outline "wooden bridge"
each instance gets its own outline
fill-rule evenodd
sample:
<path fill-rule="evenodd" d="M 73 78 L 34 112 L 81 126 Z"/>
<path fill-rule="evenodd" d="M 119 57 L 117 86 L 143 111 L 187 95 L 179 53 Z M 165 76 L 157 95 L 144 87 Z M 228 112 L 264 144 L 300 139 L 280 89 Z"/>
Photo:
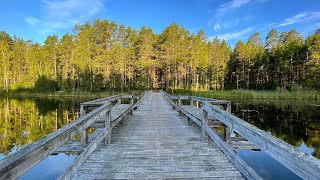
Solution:
<path fill-rule="evenodd" d="M 157 92 L 148 91 L 137 97 L 130 95 L 118 95 L 92 101 L 81 104 L 80 112 L 81 116 L 75 121 L 61 128 L 42 139 L 25 147 L 13 154 L 0 161 L 0 179 L 16 179 L 49 155 L 60 153 L 74 153 L 78 155 L 71 166 L 61 175 L 58 179 L 174 179 L 178 178 L 187 179 L 214 179 L 218 178 L 227 179 L 263 179 L 238 156 L 235 149 L 245 148 L 262 150 L 267 153 L 299 176 L 305 179 L 320 179 L 320 161 L 316 158 L 302 152 L 290 145 L 230 114 L 231 110 L 231 103 L 227 101 L 189 96 L 172 96 L 163 91 Z"/>

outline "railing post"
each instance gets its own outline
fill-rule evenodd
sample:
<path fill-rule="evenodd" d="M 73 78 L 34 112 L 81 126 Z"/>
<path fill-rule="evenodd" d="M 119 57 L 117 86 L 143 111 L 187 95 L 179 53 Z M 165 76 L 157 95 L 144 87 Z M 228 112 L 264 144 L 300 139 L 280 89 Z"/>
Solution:
<path fill-rule="evenodd" d="M 231 102 L 227 102 L 229 103 L 226 103 L 226 111 L 229 113 L 231 113 Z"/>
<path fill-rule="evenodd" d="M 111 114 L 109 110 L 106 114 L 105 125 L 105 127 L 109 127 L 110 128 L 108 134 L 105 138 L 105 142 L 106 144 L 110 144 L 111 142 L 111 133 L 112 129 L 111 118 Z"/>
<path fill-rule="evenodd" d="M 224 126 L 224 140 L 228 143 L 232 142 L 231 141 L 231 131 L 229 127 L 225 125 Z M 231 104 L 232 103 L 228 102 L 226 104 L 226 111 L 229 113 L 231 113 Z"/>
<path fill-rule="evenodd" d="M 130 103 L 132 106 L 134 104 L 134 100 L 133 96 L 131 96 Z M 133 107 L 130 111 L 130 115 L 133 115 Z"/>
<path fill-rule="evenodd" d="M 191 96 L 190 99 L 190 106 L 193 106 L 193 100 Z"/>
<path fill-rule="evenodd" d="M 178 100 L 178 104 L 180 107 L 181 103 L 181 100 L 179 96 Z"/>
<path fill-rule="evenodd" d="M 134 101 L 134 100 L 133 96 L 131 96 L 130 103 L 132 106 Z"/>
<path fill-rule="evenodd" d="M 85 113 L 84 105 L 82 104 L 80 104 L 80 117 L 84 115 Z"/>
<path fill-rule="evenodd" d="M 208 134 L 206 133 L 205 126 L 208 126 L 208 113 L 204 108 L 203 106 L 202 108 L 203 114 L 203 118 L 201 124 L 202 122 L 202 137 L 204 141 L 208 141 Z"/>
<path fill-rule="evenodd" d="M 121 104 L 121 97 L 119 97 L 118 100 L 117 104 Z"/>
<path fill-rule="evenodd" d="M 86 145 L 88 142 L 87 129 L 85 128 L 81 130 L 81 141 L 83 145 Z"/>

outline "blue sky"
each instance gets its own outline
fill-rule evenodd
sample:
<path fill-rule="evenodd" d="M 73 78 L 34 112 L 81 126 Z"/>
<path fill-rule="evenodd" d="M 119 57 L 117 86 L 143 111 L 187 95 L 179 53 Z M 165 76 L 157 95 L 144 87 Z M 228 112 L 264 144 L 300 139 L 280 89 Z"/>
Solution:
<path fill-rule="evenodd" d="M 264 41 L 266 35 L 272 28 L 276 28 L 280 32 L 296 29 L 304 37 L 315 32 L 320 26 L 320 0 L 30 0 L 26 1 L 18 0 L 2 0 L 0 10 L 0 31 L 5 31 L 11 35 L 15 35 L 24 39 L 42 43 L 47 36 L 55 34 L 60 37 L 66 33 L 72 33 L 73 26 L 77 23 L 83 23 L 87 21 L 91 21 L 96 18 L 112 20 L 119 24 L 121 23 L 138 29 L 143 25 L 151 27 L 155 33 L 160 33 L 167 26 L 174 21 L 195 34 L 200 28 L 204 30 L 209 39 L 216 37 L 226 40 L 232 46 L 239 40 L 247 41 L 248 37 L 255 32 L 260 32 L 261 37 Z"/>

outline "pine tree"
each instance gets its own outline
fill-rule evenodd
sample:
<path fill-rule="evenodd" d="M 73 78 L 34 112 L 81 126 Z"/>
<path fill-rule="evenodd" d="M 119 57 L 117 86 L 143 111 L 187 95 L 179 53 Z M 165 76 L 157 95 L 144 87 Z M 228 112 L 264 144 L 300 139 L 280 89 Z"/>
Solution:
<path fill-rule="evenodd" d="M 58 45 L 57 50 L 57 58 L 59 63 L 58 70 L 58 83 L 60 88 L 64 90 L 70 90 L 72 87 L 73 82 L 71 81 L 74 81 L 74 77 L 72 75 L 75 68 L 73 66 L 71 62 L 73 45 L 73 38 L 71 35 L 67 34 L 65 34 L 61 39 Z"/>

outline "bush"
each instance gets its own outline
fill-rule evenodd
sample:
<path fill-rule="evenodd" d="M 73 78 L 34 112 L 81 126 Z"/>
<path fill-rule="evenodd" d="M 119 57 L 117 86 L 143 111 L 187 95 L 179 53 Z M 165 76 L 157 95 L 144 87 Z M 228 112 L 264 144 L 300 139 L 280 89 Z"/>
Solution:
<path fill-rule="evenodd" d="M 35 83 L 35 90 L 41 92 L 53 92 L 58 90 L 58 85 L 56 81 L 49 79 L 45 76 L 44 77 L 43 75 L 39 77 Z"/>

